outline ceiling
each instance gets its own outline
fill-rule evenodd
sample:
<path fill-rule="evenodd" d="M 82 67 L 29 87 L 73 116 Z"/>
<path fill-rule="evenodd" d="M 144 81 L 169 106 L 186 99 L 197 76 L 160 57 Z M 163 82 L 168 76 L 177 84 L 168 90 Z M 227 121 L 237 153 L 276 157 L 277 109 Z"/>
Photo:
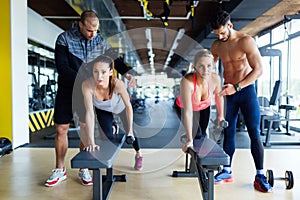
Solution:
<path fill-rule="evenodd" d="M 74 21 L 78 20 L 81 12 L 86 9 L 93 9 L 99 14 L 100 20 L 100 32 L 120 53 L 124 53 L 125 59 L 129 64 L 136 67 L 137 71 L 141 74 L 153 74 L 163 72 L 167 72 L 169 76 L 177 73 L 187 67 L 197 51 L 202 48 L 209 48 L 216 37 L 212 32 L 209 25 L 209 21 L 211 17 L 217 10 L 221 8 L 227 11 L 231 14 L 232 21 L 236 30 L 240 30 L 253 36 L 257 35 L 266 29 L 282 22 L 285 15 L 293 15 L 299 13 L 300 9 L 300 0 L 270 0 L 266 1 L 256 0 L 201 0 L 197 1 L 183 0 L 177 0 L 169 1 L 169 10 L 164 8 L 164 0 L 153 0 L 149 1 L 141 0 L 72 0 L 28 0 L 28 7 L 55 24 L 64 30 L 69 29 Z M 161 14 L 165 16 L 164 11 L 170 11 L 168 17 L 168 24 L 164 24 L 165 17 L 157 17 Z M 147 18 L 146 11 L 150 12 L 154 15 Z M 192 5 L 195 8 L 193 13 L 191 9 Z"/>

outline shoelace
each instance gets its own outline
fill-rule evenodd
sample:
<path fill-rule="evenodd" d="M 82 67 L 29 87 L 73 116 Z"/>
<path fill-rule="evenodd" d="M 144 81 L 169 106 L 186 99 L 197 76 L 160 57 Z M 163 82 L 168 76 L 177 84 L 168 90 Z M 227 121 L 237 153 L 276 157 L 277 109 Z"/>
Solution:
<path fill-rule="evenodd" d="M 264 184 L 267 184 L 268 183 L 266 177 L 265 176 L 261 176 L 261 178 Z"/>
<path fill-rule="evenodd" d="M 83 169 L 81 172 L 83 177 L 85 178 L 83 179 L 90 179 L 91 178 L 89 172 L 88 174 L 88 170 L 87 169 Z"/>
<path fill-rule="evenodd" d="M 216 177 L 223 173 L 226 173 L 223 171 L 219 172 L 216 174 Z"/>
<path fill-rule="evenodd" d="M 260 180 L 261 180 L 263 184 L 268 184 L 268 182 L 265 176 L 263 175 L 258 175 Z"/>
<path fill-rule="evenodd" d="M 63 170 L 59 169 L 53 169 L 52 171 L 53 173 L 50 178 L 52 179 L 57 177 L 58 174 L 63 172 Z"/>

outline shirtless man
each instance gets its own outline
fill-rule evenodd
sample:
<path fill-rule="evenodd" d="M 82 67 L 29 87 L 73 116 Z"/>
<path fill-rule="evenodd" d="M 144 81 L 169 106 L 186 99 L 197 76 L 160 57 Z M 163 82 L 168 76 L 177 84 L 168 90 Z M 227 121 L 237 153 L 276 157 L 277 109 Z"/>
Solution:
<path fill-rule="evenodd" d="M 224 142 L 223 146 L 224 150 L 230 157 L 230 165 L 224 167 L 222 171 L 215 175 L 215 183 L 232 182 L 233 180 L 231 168 L 232 159 L 234 154 L 237 116 L 240 109 L 244 117 L 246 125 L 251 142 L 251 152 L 256 168 L 256 174 L 254 182 L 255 189 L 264 192 L 268 192 L 272 191 L 272 188 L 267 181 L 265 176 L 263 174 L 264 151 L 261 140 L 259 128 L 260 124 L 260 112 L 259 105 L 254 85 L 254 82 L 262 75 L 263 67 L 261 57 L 258 49 L 252 37 L 246 34 L 240 32 L 233 29 L 233 25 L 230 20 L 230 16 L 226 11 L 221 11 L 216 16 L 211 23 L 214 32 L 218 37 L 211 47 L 211 51 L 214 57 L 214 61 L 217 62 L 219 58 L 223 64 L 224 74 L 223 72 L 224 82 L 223 90 L 220 93 L 220 95 L 226 96 L 226 114 L 225 119 L 228 121 L 229 125 L 224 132 Z"/>

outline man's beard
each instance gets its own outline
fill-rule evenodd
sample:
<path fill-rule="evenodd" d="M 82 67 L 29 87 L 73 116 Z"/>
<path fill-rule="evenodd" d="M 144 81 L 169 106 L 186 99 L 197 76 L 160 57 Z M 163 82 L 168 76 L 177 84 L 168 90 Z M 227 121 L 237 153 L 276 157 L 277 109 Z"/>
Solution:
<path fill-rule="evenodd" d="M 230 38 L 231 34 L 231 30 L 227 27 L 228 31 L 228 35 L 227 38 L 222 39 L 222 40 L 220 41 L 225 42 Z"/>

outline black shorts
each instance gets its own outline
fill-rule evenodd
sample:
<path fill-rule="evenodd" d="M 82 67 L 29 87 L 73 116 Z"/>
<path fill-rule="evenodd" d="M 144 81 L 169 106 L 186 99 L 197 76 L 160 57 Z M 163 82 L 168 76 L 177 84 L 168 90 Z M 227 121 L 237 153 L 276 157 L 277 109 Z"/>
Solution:
<path fill-rule="evenodd" d="M 69 124 L 73 119 L 73 113 L 77 113 L 80 122 L 85 122 L 85 108 L 82 93 L 74 95 L 73 94 L 73 89 L 71 88 L 63 88 L 59 87 L 57 91 L 54 110 L 54 122 L 57 124 Z"/>

